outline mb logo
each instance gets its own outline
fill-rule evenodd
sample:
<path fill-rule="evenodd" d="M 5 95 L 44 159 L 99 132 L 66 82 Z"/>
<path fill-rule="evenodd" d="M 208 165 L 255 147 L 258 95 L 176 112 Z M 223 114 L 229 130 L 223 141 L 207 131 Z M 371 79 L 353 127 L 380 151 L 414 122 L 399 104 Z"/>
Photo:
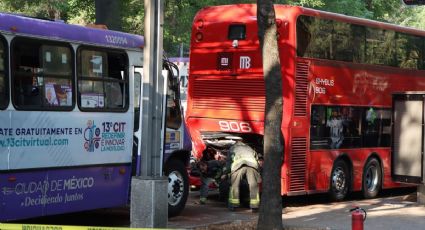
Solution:
<path fill-rule="evenodd" d="M 251 58 L 248 56 L 241 56 L 240 59 L 240 69 L 249 69 L 251 66 Z"/>
<path fill-rule="evenodd" d="M 221 66 L 228 66 L 229 64 L 229 58 L 225 57 L 222 57 L 221 60 L 221 64 L 220 62 Z"/>

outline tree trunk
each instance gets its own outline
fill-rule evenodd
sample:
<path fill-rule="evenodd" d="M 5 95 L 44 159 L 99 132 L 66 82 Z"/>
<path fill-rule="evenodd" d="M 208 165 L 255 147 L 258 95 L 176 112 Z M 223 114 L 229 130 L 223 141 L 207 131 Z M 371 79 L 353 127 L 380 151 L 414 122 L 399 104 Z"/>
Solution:
<path fill-rule="evenodd" d="M 95 0 L 95 10 L 96 24 L 102 24 L 107 25 L 108 29 L 120 31 L 122 30 L 121 15 L 121 1 L 119 0 Z"/>
<path fill-rule="evenodd" d="M 372 11 L 373 10 L 372 7 L 372 0 L 365 0 L 365 6 L 367 10 Z"/>
<path fill-rule="evenodd" d="M 264 153 L 263 178 L 261 202 L 257 229 L 283 229 L 282 218 L 281 180 L 280 175 L 284 149 L 283 145 L 284 141 L 281 128 L 283 112 L 282 83 L 282 79 L 277 38 L 276 18 L 273 4 L 273 0 L 257 0 L 257 13 L 258 33 L 262 54 L 263 67 L 265 86 L 266 101 L 265 105 L 264 134 Z"/>

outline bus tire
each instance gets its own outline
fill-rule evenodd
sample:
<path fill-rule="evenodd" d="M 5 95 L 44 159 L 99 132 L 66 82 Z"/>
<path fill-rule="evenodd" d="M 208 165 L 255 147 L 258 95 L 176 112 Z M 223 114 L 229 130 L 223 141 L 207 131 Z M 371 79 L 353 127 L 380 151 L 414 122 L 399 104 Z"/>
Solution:
<path fill-rule="evenodd" d="M 367 198 L 372 198 L 376 197 L 381 189 L 382 179 L 382 172 L 381 167 L 379 161 L 375 158 L 370 158 L 365 165 L 363 172 L 362 181 L 362 192 L 364 197 Z"/>
<path fill-rule="evenodd" d="M 165 167 L 165 172 L 168 179 L 168 216 L 170 217 L 177 216 L 184 208 L 188 197 L 189 189 L 189 184 L 188 173 L 183 162 L 177 159 L 170 159 L 167 163 Z"/>
<path fill-rule="evenodd" d="M 333 200 L 338 201 L 340 201 L 344 199 L 347 195 L 349 190 L 350 180 L 350 176 L 349 169 L 347 164 L 344 160 L 338 159 L 340 160 L 335 161 L 332 171 L 330 179 L 330 194 Z"/>

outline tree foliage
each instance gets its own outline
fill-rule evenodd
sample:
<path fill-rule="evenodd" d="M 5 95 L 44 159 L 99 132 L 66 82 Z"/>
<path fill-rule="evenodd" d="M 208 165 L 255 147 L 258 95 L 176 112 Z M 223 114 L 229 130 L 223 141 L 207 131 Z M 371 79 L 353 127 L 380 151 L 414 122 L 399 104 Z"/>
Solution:
<path fill-rule="evenodd" d="M 95 16 L 96 20 L 95 23 L 97 24 L 101 24 L 106 25 L 109 29 L 114 30 L 122 31 L 122 24 L 121 20 L 122 16 L 121 17 L 122 12 L 121 10 L 122 6 L 122 2 L 118 0 L 95 0 Z"/>
<path fill-rule="evenodd" d="M 59 19 L 63 18 L 68 10 L 67 7 L 68 6 L 67 2 L 58 0 L 40 0 L 36 1 L 16 0 L 4 0 L 0 2 L 0 11 L 6 12 L 10 12 L 14 13 L 23 14 L 35 17 L 54 19 Z"/>
<path fill-rule="evenodd" d="M 382 21 L 425 29 L 425 7 L 405 7 L 401 1 L 373 0 L 274 0 L 274 4 L 286 4 L 297 5 L 354 16 Z M 204 7 L 214 5 L 245 3 L 251 3 L 255 4 L 257 0 L 164 0 L 165 9 L 164 22 L 164 49 L 169 56 L 179 55 L 181 47 L 184 47 L 183 55 L 187 56 L 190 38 L 191 28 L 192 21 L 197 11 Z M 95 0 L 2 0 L 0 3 L 0 11 L 24 14 L 29 16 L 63 20 L 68 23 L 84 25 L 95 22 Z M 123 31 L 137 34 L 143 34 L 144 19 L 143 0 L 121 0 L 121 14 L 122 18 L 121 23 Z"/>

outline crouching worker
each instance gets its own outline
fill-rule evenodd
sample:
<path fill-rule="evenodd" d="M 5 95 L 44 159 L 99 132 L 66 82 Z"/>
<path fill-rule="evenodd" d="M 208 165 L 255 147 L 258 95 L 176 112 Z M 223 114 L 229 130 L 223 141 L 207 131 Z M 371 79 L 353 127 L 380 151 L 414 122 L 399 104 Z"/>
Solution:
<path fill-rule="evenodd" d="M 220 181 L 224 164 L 224 162 L 217 160 L 212 160 L 208 161 L 200 161 L 199 163 L 199 167 L 201 175 L 200 199 L 200 204 L 205 204 L 208 196 L 209 186 L 210 183 L 214 181 L 218 183 L 220 186 Z"/>
<path fill-rule="evenodd" d="M 254 149 L 247 145 L 242 142 L 242 138 L 238 137 L 232 137 L 236 142 L 229 150 L 229 154 L 227 160 L 222 179 L 225 179 L 226 175 L 230 177 L 230 188 L 228 202 L 228 207 L 232 212 L 235 208 L 240 206 L 240 201 L 239 197 L 240 193 L 240 184 L 244 177 L 245 177 L 249 185 L 250 203 L 250 207 L 254 213 L 258 210 L 260 201 L 259 194 L 259 186 L 258 186 L 261 181 L 261 177 L 259 171 L 260 167 L 257 154 Z"/>

